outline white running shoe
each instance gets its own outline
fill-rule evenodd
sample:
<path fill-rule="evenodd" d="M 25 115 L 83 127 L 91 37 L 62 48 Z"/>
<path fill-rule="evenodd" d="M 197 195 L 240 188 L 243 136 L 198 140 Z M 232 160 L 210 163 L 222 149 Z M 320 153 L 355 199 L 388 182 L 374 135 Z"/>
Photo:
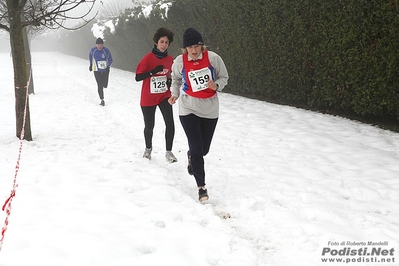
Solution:
<path fill-rule="evenodd" d="M 147 158 L 147 159 L 151 160 L 151 156 L 152 148 L 145 148 L 144 155 L 143 153 L 143 158 Z"/>
<path fill-rule="evenodd" d="M 177 159 L 171 151 L 166 151 L 165 155 L 166 161 L 170 163 L 177 162 Z"/>

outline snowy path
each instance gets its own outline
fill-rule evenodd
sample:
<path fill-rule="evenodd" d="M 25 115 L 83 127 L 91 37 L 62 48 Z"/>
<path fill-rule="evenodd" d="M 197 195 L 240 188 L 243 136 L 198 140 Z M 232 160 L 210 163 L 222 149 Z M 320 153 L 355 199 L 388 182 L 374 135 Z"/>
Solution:
<path fill-rule="evenodd" d="M 205 204 L 198 203 L 195 182 L 186 172 L 186 140 L 174 106 L 176 130 L 174 152 L 179 161 L 168 165 L 164 158 L 164 129 L 162 117 L 157 110 L 152 161 L 141 158 L 144 147 L 142 114 L 139 105 L 141 83 L 135 82 L 133 73 L 111 68 L 109 88 L 105 90 L 106 107 L 100 107 L 93 75 L 88 70 L 88 63 L 84 60 L 57 53 L 33 53 L 35 94 L 30 96 L 33 142 L 24 142 L 18 188 L 8 229 L 0 256 L 0 266 L 39 265 L 141 265 L 261 266 L 328 265 L 320 262 L 322 248 L 327 246 L 328 241 L 389 241 L 391 247 L 399 237 L 399 134 L 340 118 L 220 93 L 221 114 L 210 153 L 206 158 L 207 184 L 211 200 Z M 11 60 L 8 54 L 0 54 L 2 79 L 0 93 L 0 200 L 7 198 L 11 189 L 19 142 L 14 136 L 13 84 Z M 2 211 L 0 223 L 5 219 Z"/>

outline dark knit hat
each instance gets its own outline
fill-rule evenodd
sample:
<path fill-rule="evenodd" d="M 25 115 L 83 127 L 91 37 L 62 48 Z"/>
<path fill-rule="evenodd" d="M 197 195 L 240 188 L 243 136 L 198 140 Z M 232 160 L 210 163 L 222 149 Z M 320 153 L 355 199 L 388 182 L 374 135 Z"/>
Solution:
<path fill-rule="evenodd" d="M 192 28 L 187 28 L 183 34 L 183 48 L 185 48 L 189 46 L 199 44 L 199 45 L 203 45 L 204 43 L 202 36 L 196 29 Z"/>
<path fill-rule="evenodd" d="M 97 38 L 96 43 L 97 44 L 104 44 L 104 42 L 102 38 Z"/>

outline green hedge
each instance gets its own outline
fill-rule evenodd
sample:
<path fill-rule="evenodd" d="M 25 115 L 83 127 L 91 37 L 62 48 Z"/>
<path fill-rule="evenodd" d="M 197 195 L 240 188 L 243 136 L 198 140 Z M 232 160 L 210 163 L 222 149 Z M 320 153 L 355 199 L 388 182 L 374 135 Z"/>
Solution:
<path fill-rule="evenodd" d="M 119 17 L 115 32 L 105 32 L 105 38 L 115 57 L 115 66 L 132 71 L 143 56 L 151 50 L 153 33 L 161 26 L 171 29 L 175 34 L 175 41 L 170 47 L 169 52 L 173 57 L 181 53 L 182 33 L 188 27 L 195 27 L 202 33 L 208 49 L 216 52 L 222 56 L 228 68 L 230 79 L 226 91 L 233 93 L 339 114 L 354 114 L 360 117 L 373 117 L 382 120 L 387 118 L 397 122 L 399 118 L 399 55 L 397 48 L 399 41 L 399 14 L 396 0 L 342 0 L 338 1 L 290 0 L 273 1 L 269 0 L 174 0 L 166 13 L 161 7 L 162 2 L 154 3 L 150 16 L 142 16 L 142 6 L 128 10 Z"/>

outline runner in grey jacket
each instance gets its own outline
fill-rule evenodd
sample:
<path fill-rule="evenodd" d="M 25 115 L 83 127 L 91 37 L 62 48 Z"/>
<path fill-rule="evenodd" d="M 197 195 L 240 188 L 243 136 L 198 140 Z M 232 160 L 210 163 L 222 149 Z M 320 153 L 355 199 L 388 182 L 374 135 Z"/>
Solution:
<path fill-rule="evenodd" d="M 212 98 L 198 98 L 187 95 L 182 89 L 183 80 L 182 79 L 183 62 L 182 55 L 178 55 L 174 61 L 172 68 L 172 84 L 171 86 L 172 96 L 179 98 L 179 115 L 187 115 L 191 113 L 204 118 L 217 118 L 219 115 L 219 101 L 216 93 Z M 227 84 L 228 78 L 228 73 L 225 65 L 221 57 L 217 54 L 211 51 L 208 51 L 209 60 L 214 69 L 216 80 L 214 81 L 217 85 L 216 91 L 220 93 Z M 202 59 L 202 52 L 197 59 Z M 189 60 L 194 60 L 189 56 L 188 54 Z"/>
<path fill-rule="evenodd" d="M 219 115 L 219 101 L 217 93 L 222 90 L 227 85 L 228 77 L 228 73 L 224 63 L 220 56 L 213 52 L 206 50 L 201 34 L 195 28 L 187 28 L 183 35 L 183 54 L 178 56 L 174 61 L 172 68 L 172 85 L 171 87 L 172 95 L 168 100 L 170 104 L 174 104 L 179 98 L 179 117 L 184 130 L 187 137 L 189 149 L 187 153 L 188 157 L 188 165 L 187 169 L 190 175 L 194 175 L 198 189 L 199 200 L 203 201 L 209 198 L 205 183 L 204 156 L 209 152 L 210 146 L 217 123 Z"/>

